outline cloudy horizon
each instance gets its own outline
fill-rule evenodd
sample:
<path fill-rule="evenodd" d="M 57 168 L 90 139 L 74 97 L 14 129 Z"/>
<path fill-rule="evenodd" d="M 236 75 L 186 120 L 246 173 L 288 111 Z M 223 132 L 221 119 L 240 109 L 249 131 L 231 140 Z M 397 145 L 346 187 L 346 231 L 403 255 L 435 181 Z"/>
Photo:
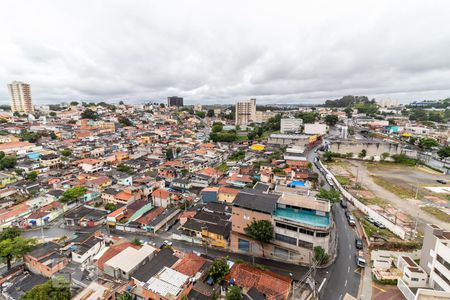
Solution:
<path fill-rule="evenodd" d="M 348 95 L 365 95 L 370 98 L 398 100 L 402 103 L 426 99 L 440 99 L 450 97 L 450 28 L 447 24 L 450 16 L 450 1 L 380 1 L 367 3 L 362 1 L 229 1 L 219 5 L 211 1 L 103 1 L 7 1 L 2 2 L 3 8 L 0 12 L 0 104 L 9 104 L 9 98 L 6 85 L 14 80 L 31 83 L 32 96 L 35 104 L 77 101 L 163 101 L 168 96 L 177 95 L 185 98 L 185 103 L 223 104 L 253 97 L 261 104 L 279 103 L 306 104 L 318 103 Z"/>

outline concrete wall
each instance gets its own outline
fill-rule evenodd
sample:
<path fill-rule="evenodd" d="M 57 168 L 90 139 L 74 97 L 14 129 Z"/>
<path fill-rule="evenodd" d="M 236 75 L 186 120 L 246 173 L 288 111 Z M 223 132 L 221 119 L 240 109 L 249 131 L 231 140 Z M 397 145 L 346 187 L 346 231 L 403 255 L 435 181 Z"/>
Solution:
<path fill-rule="evenodd" d="M 401 144 L 385 143 L 363 142 L 353 141 L 345 141 L 341 140 L 339 141 L 332 141 L 330 145 L 330 151 L 333 152 L 343 154 L 352 153 L 358 155 L 362 150 L 366 150 L 368 157 L 375 156 L 379 157 L 386 152 L 391 154 L 389 155 L 401 154 L 403 153 L 411 157 L 417 157 L 417 151 L 409 151 L 407 152 L 403 150 L 403 146 Z"/>
<path fill-rule="evenodd" d="M 323 168 L 326 173 L 330 175 L 336 187 L 348 201 L 349 201 L 357 208 L 365 214 L 371 217 L 375 220 L 381 223 L 388 229 L 403 240 L 406 239 L 407 233 L 405 229 L 393 223 L 377 212 L 362 203 L 343 188 L 331 172 L 323 165 L 321 161 L 319 161 L 320 166 Z"/>

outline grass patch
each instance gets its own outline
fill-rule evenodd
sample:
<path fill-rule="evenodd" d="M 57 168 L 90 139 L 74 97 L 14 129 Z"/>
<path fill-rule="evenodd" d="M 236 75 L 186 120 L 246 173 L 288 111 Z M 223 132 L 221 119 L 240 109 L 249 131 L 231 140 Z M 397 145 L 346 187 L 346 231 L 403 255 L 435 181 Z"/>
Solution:
<path fill-rule="evenodd" d="M 223 163 L 216 167 L 216 170 L 223 172 L 227 172 L 229 169 L 229 168 L 226 163 L 227 162 L 223 162 Z"/>
<path fill-rule="evenodd" d="M 246 135 L 237 135 L 237 141 L 241 142 L 244 141 L 248 141 L 248 136 Z"/>
<path fill-rule="evenodd" d="M 336 180 L 342 185 L 349 185 L 350 183 L 350 179 L 347 177 L 339 175 L 335 175 Z"/>
<path fill-rule="evenodd" d="M 421 209 L 437 218 L 438 219 L 445 222 L 450 223 L 450 215 L 446 213 L 435 207 L 429 206 L 422 206 Z"/>
<path fill-rule="evenodd" d="M 369 238 L 374 236 L 372 235 L 376 234 L 375 235 L 379 234 L 378 235 L 387 239 L 392 239 L 397 237 L 390 231 L 386 229 L 381 229 L 372 224 L 362 217 L 360 217 L 358 218 L 366 233 Z"/>
<path fill-rule="evenodd" d="M 368 205 L 376 205 L 381 207 L 386 206 L 389 204 L 386 200 L 383 199 L 378 197 L 370 198 L 371 199 L 367 198 L 360 197 L 359 199 L 363 204 Z"/>
<path fill-rule="evenodd" d="M 412 189 L 407 189 L 398 185 L 396 185 L 388 181 L 383 178 L 376 176 L 372 176 L 374 182 L 381 187 L 393 193 L 401 198 L 405 199 L 408 198 L 415 198 L 415 191 L 410 190 Z M 419 194 L 419 196 L 423 196 L 420 193 Z"/>

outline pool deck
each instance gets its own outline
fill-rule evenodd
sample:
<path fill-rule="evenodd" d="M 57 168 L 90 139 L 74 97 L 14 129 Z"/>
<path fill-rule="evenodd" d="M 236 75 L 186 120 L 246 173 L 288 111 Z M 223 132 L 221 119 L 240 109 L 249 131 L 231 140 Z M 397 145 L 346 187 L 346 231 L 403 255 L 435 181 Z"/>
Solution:
<path fill-rule="evenodd" d="M 308 211 L 302 211 L 300 210 L 296 212 L 292 209 L 288 208 L 284 209 L 279 207 L 274 213 L 274 217 L 275 216 L 282 218 L 287 219 L 307 225 L 317 227 L 328 228 L 330 225 L 330 215 L 324 216 L 320 216 Z"/>

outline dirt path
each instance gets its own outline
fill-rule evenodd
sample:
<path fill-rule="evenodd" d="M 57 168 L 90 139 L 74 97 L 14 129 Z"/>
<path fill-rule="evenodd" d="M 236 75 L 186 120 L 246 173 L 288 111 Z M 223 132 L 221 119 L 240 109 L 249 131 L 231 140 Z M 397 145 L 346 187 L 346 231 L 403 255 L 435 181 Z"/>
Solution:
<path fill-rule="evenodd" d="M 419 221 L 419 228 L 423 228 L 423 224 L 430 223 L 436 224 L 445 229 L 450 230 L 450 224 L 442 221 L 427 213 L 422 210 L 418 205 L 420 201 L 413 199 L 402 199 L 396 195 L 380 186 L 375 183 L 370 175 L 373 175 L 362 164 L 361 162 L 357 161 L 351 161 L 351 166 L 349 169 L 355 177 L 358 172 L 358 180 L 364 186 L 371 191 L 377 196 L 387 201 L 394 207 L 408 214 L 413 218 L 417 217 Z"/>

